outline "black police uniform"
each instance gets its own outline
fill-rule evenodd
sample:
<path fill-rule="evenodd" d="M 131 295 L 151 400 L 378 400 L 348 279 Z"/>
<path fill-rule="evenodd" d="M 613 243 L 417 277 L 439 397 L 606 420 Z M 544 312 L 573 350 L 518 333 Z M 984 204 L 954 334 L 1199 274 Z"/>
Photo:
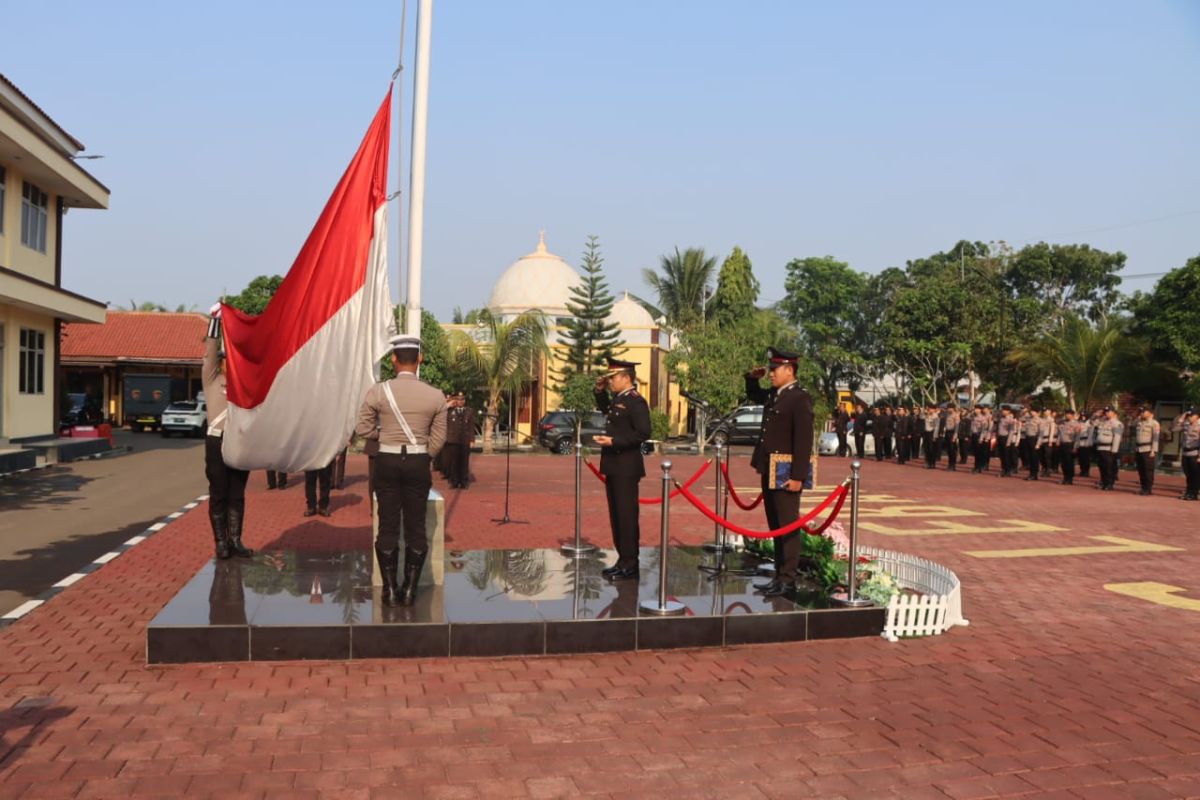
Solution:
<path fill-rule="evenodd" d="M 790 455 L 792 459 L 791 476 L 802 481 L 809 472 L 813 439 L 813 404 L 811 396 L 795 382 L 782 388 L 764 389 L 756 378 L 746 375 L 746 393 L 751 400 L 764 406 L 762 425 L 750 464 L 760 475 L 768 528 L 774 530 L 787 526 L 798 519 L 801 493 L 775 488 L 774 476 L 769 475 L 771 454 Z M 797 576 L 802 549 L 801 530 L 774 538 L 776 580 L 785 588 L 793 584 Z M 770 356 L 773 363 L 794 363 L 796 356 L 771 350 Z"/>
<path fill-rule="evenodd" d="M 652 437 L 648 404 L 633 387 L 611 398 L 606 391 L 595 392 L 596 407 L 607 415 L 605 435 L 612 437 L 612 445 L 601 448 L 600 473 L 604 475 L 611 527 L 618 558 L 614 567 L 621 572 L 637 571 L 640 540 L 638 497 L 638 485 L 645 472 L 641 444 Z M 629 362 L 610 362 L 610 368 L 634 368 Z"/>

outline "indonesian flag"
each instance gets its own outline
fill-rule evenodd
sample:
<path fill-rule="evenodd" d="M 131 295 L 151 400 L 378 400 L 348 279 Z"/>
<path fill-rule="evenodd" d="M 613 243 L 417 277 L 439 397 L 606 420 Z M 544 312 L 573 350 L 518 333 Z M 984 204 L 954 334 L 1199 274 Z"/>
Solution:
<path fill-rule="evenodd" d="M 374 382 L 378 362 L 387 350 L 392 308 L 388 285 L 386 188 L 391 98 L 390 88 L 364 139 L 279 288 L 262 315 L 252 317 L 224 304 L 222 310 L 226 356 L 228 414 L 222 448 L 225 462 L 234 468 L 300 471 L 323 468 L 346 445 L 354 427 L 356 413 L 369 386 Z"/>

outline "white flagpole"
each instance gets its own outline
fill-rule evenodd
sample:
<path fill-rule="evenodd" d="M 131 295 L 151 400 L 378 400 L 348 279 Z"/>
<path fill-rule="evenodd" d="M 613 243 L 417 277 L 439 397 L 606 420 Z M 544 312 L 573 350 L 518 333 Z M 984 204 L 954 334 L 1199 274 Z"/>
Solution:
<path fill-rule="evenodd" d="M 403 154 L 402 133 L 403 111 L 402 95 L 407 11 L 407 0 L 402 1 L 398 62 L 392 78 L 396 86 L 395 106 L 396 110 L 395 126 L 396 136 L 394 159 L 396 166 L 396 189 L 388 198 L 397 200 L 396 229 L 396 237 L 397 247 L 395 255 L 397 274 L 396 291 L 403 292 L 404 283 L 403 260 L 402 256 L 404 219 L 404 204 L 402 191 L 403 179 L 402 158 Z M 390 328 L 395 333 L 401 333 L 398 314 L 399 306 L 403 301 L 402 295 L 399 301 L 393 306 L 394 320 Z"/>
<path fill-rule="evenodd" d="M 419 336 L 421 325 L 421 290 L 426 144 L 431 35 L 433 0 L 419 0 L 414 81 L 414 101 L 409 205 L 408 276 L 406 299 L 406 334 Z"/>

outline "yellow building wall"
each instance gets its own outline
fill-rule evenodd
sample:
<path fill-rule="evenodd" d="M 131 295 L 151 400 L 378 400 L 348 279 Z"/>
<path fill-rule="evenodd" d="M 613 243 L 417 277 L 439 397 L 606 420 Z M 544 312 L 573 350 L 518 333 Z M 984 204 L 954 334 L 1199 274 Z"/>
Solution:
<path fill-rule="evenodd" d="M 3 329 L 3 349 L 0 367 L 3 385 L 0 390 L 0 438 L 17 438 L 53 435 L 55 431 L 53 416 L 54 359 L 57 343 L 54 336 L 54 317 L 36 314 L 11 306 L 0 304 L 0 325 Z M 45 356 L 43 378 L 44 390 L 42 394 L 23 394 L 19 392 L 19 332 L 21 328 L 35 329 L 45 334 Z"/>
<path fill-rule="evenodd" d="M 24 176 L 9 163 L 1 163 L 6 172 L 3 214 L 3 231 L 0 235 L 0 265 L 45 282 L 54 284 L 57 231 L 57 195 L 48 192 L 47 214 L 46 252 L 42 253 L 21 244 L 21 214 Z"/>

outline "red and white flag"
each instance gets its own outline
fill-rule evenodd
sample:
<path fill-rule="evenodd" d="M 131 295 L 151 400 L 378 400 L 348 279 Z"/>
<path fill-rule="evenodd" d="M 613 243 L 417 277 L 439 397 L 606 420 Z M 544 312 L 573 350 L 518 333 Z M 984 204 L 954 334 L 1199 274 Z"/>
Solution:
<path fill-rule="evenodd" d="M 252 317 L 226 305 L 222 309 L 225 345 L 228 412 L 222 449 L 225 462 L 234 468 L 300 471 L 323 468 L 348 442 L 360 403 L 376 376 L 378 362 L 386 352 L 393 312 L 388 284 L 386 191 L 391 95 L 390 89 L 363 141 L 274 297 L 261 315 Z"/>

